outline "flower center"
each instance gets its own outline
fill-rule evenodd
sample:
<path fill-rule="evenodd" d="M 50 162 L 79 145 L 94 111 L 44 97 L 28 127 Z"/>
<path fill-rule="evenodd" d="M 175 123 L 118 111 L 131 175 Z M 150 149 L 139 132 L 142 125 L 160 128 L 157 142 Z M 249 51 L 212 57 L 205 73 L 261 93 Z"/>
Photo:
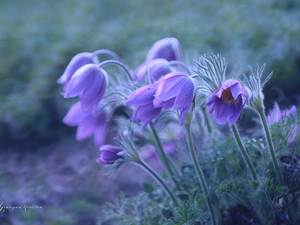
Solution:
<path fill-rule="evenodd" d="M 236 101 L 232 95 L 230 88 L 226 88 L 228 89 L 225 89 L 222 93 L 221 97 L 224 102 L 229 103 L 231 104 L 236 102 Z"/>

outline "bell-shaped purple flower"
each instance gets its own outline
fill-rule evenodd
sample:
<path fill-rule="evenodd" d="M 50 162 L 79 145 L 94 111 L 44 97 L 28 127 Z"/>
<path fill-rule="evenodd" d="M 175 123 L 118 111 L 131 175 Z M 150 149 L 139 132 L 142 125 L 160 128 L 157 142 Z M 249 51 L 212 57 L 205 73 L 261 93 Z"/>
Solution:
<path fill-rule="evenodd" d="M 105 92 L 107 83 L 106 78 L 107 76 L 105 70 L 99 69 L 96 65 L 92 64 L 88 64 L 81 67 L 76 72 L 68 83 L 66 89 L 64 93 L 64 97 L 67 98 L 78 96 L 81 102 L 81 106 L 83 111 L 89 110 L 94 106 L 98 104 Z"/>
<path fill-rule="evenodd" d="M 194 83 L 192 79 L 186 74 L 182 72 L 173 72 L 168 74 L 149 87 L 150 91 L 152 89 L 156 90 L 155 97 L 153 101 L 154 107 L 161 107 L 162 111 L 170 109 L 181 110 L 180 123 L 182 124 L 191 106 L 194 94 Z"/>
<path fill-rule="evenodd" d="M 143 121 L 141 128 L 143 128 L 150 122 L 154 120 L 157 115 L 161 112 L 161 108 L 160 107 L 156 108 L 154 107 L 153 102 L 156 89 L 153 89 L 149 90 L 149 86 L 145 86 L 138 89 L 130 95 L 126 102 L 126 105 L 131 106 L 137 106 L 133 114 L 132 120 L 135 122 Z"/>
<path fill-rule="evenodd" d="M 215 118 L 216 123 L 220 124 L 224 124 L 227 120 L 230 127 L 237 121 L 241 114 L 244 103 L 248 104 L 249 94 L 249 90 L 242 84 L 236 80 L 230 79 L 222 83 L 222 86 L 215 91 L 209 100 L 205 105 L 205 106 L 209 108 L 209 113 L 213 114 L 214 120 Z"/>
<path fill-rule="evenodd" d="M 103 164 L 112 164 L 118 159 L 122 158 L 123 157 L 118 154 L 123 151 L 122 150 L 120 147 L 111 145 L 102 145 L 100 149 L 100 158 L 96 161 Z"/>
<path fill-rule="evenodd" d="M 155 60 L 146 61 L 135 70 L 135 73 L 139 81 L 145 81 L 146 78 L 148 78 L 148 83 L 151 84 L 158 80 L 159 79 L 163 76 L 171 72 L 168 61 L 164 59 L 153 59 Z"/>
<path fill-rule="evenodd" d="M 83 66 L 89 64 L 94 64 L 94 60 L 92 58 L 92 53 L 86 52 L 82 52 L 84 53 L 79 53 L 73 57 L 68 65 L 65 70 L 63 74 L 57 81 L 60 84 L 64 84 L 70 81 L 70 80 L 77 70 Z"/>
<path fill-rule="evenodd" d="M 176 38 L 172 37 L 168 37 L 170 38 L 166 38 L 156 41 L 151 48 L 147 55 L 147 57 L 146 61 L 147 61 L 160 58 L 164 59 L 168 61 L 173 61 L 175 60 L 180 61 L 180 55 L 181 49 L 179 41 Z"/>
<path fill-rule="evenodd" d="M 77 102 L 70 108 L 67 114 L 63 119 L 63 121 L 66 125 L 71 126 L 78 126 L 76 134 L 76 140 L 80 141 L 88 138 L 92 136 L 94 136 L 94 143 L 96 147 L 99 147 L 104 143 L 106 135 L 107 127 L 107 111 L 103 109 L 100 113 L 93 108 L 88 110 L 89 111 L 82 111 L 80 102 Z"/>

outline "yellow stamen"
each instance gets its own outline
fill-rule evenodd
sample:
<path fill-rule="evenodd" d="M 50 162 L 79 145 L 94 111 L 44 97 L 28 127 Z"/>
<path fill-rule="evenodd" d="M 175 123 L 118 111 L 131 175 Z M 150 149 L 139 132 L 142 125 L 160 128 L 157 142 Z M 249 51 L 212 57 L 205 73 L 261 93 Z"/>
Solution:
<path fill-rule="evenodd" d="M 236 102 L 237 101 L 233 98 L 230 88 L 226 88 L 228 89 L 225 89 L 222 93 L 221 97 L 224 102 L 232 104 Z"/>

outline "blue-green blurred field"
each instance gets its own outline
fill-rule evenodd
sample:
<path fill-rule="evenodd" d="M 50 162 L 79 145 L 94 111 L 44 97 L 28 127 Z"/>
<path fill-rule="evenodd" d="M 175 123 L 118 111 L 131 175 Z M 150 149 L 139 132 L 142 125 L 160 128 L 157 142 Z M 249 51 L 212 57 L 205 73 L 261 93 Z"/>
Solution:
<path fill-rule="evenodd" d="M 73 56 L 80 52 L 87 51 L 91 52 L 100 49 L 108 49 L 117 53 L 131 69 L 135 69 L 144 59 L 153 42 L 162 38 L 172 36 L 180 41 L 186 60 L 191 61 L 198 56 L 204 54 L 219 53 L 228 59 L 229 71 L 238 63 L 242 65 L 251 65 L 267 63 L 266 74 L 273 71 L 274 75 L 265 90 L 267 104 L 269 108 L 275 100 L 284 106 L 295 104 L 299 105 L 300 65 L 300 2 L 296 0 L 211 1 L 207 0 L 154 0 L 150 1 L 130 0 L 91 0 L 87 1 L 73 0 L 29 0 L 24 0 L 0 1 L 0 162 L 1 189 L 0 202 L 17 205 L 25 203 L 42 204 L 46 206 L 43 210 L 17 211 L 4 213 L 0 212 L 0 224 L 94 224 L 97 216 L 113 181 L 102 177 L 101 165 L 95 163 L 98 152 L 94 149 L 89 141 L 78 144 L 74 141 L 75 128 L 69 128 L 60 122 L 74 100 L 65 100 L 60 94 L 62 88 L 56 82 Z M 113 188 L 113 193 L 117 193 L 118 185 L 124 186 L 122 179 Z M 1 219 L 11 222 L 1 223 Z"/>

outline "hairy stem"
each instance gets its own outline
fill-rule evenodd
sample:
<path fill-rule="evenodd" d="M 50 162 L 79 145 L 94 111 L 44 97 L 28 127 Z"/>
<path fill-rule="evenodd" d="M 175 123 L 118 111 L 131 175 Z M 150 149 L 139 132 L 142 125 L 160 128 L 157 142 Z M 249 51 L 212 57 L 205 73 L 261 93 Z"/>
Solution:
<path fill-rule="evenodd" d="M 213 225 L 216 225 L 217 223 L 216 217 L 214 212 L 210 196 L 209 195 L 208 189 L 205 178 L 200 166 L 197 158 L 195 152 L 193 144 L 192 137 L 190 130 L 190 125 L 188 124 L 185 126 L 186 130 L 187 138 L 189 149 L 194 165 L 196 169 L 197 174 L 204 193 L 207 198 L 207 204 L 210 212 Z"/>
<path fill-rule="evenodd" d="M 150 126 L 155 139 L 157 145 L 158 155 L 160 158 L 160 159 L 167 170 L 173 181 L 176 186 L 179 187 L 179 185 L 176 179 L 175 178 L 174 174 L 172 170 L 168 159 L 162 145 L 155 128 L 154 127 L 153 123 L 151 121 Z"/>
<path fill-rule="evenodd" d="M 257 176 L 253 165 L 251 160 L 242 142 L 239 133 L 235 124 L 234 123 L 231 127 L 233 134 L 235 138 L 237 144 L 248 167 L 248 168 L 250 171 L 253 179 L 257 180 Z"/>
<path fill-rule="evenodd" d="M 160 177 L 150 166 L 145 163 L 147 162 L 142 161 L 136 162 L 139 165 L 155 179 L 162 187 L 167 193 L 172 200 L 175 206 L 178 206 L 176 199 L 168 187 L 165 183 Z"/>

